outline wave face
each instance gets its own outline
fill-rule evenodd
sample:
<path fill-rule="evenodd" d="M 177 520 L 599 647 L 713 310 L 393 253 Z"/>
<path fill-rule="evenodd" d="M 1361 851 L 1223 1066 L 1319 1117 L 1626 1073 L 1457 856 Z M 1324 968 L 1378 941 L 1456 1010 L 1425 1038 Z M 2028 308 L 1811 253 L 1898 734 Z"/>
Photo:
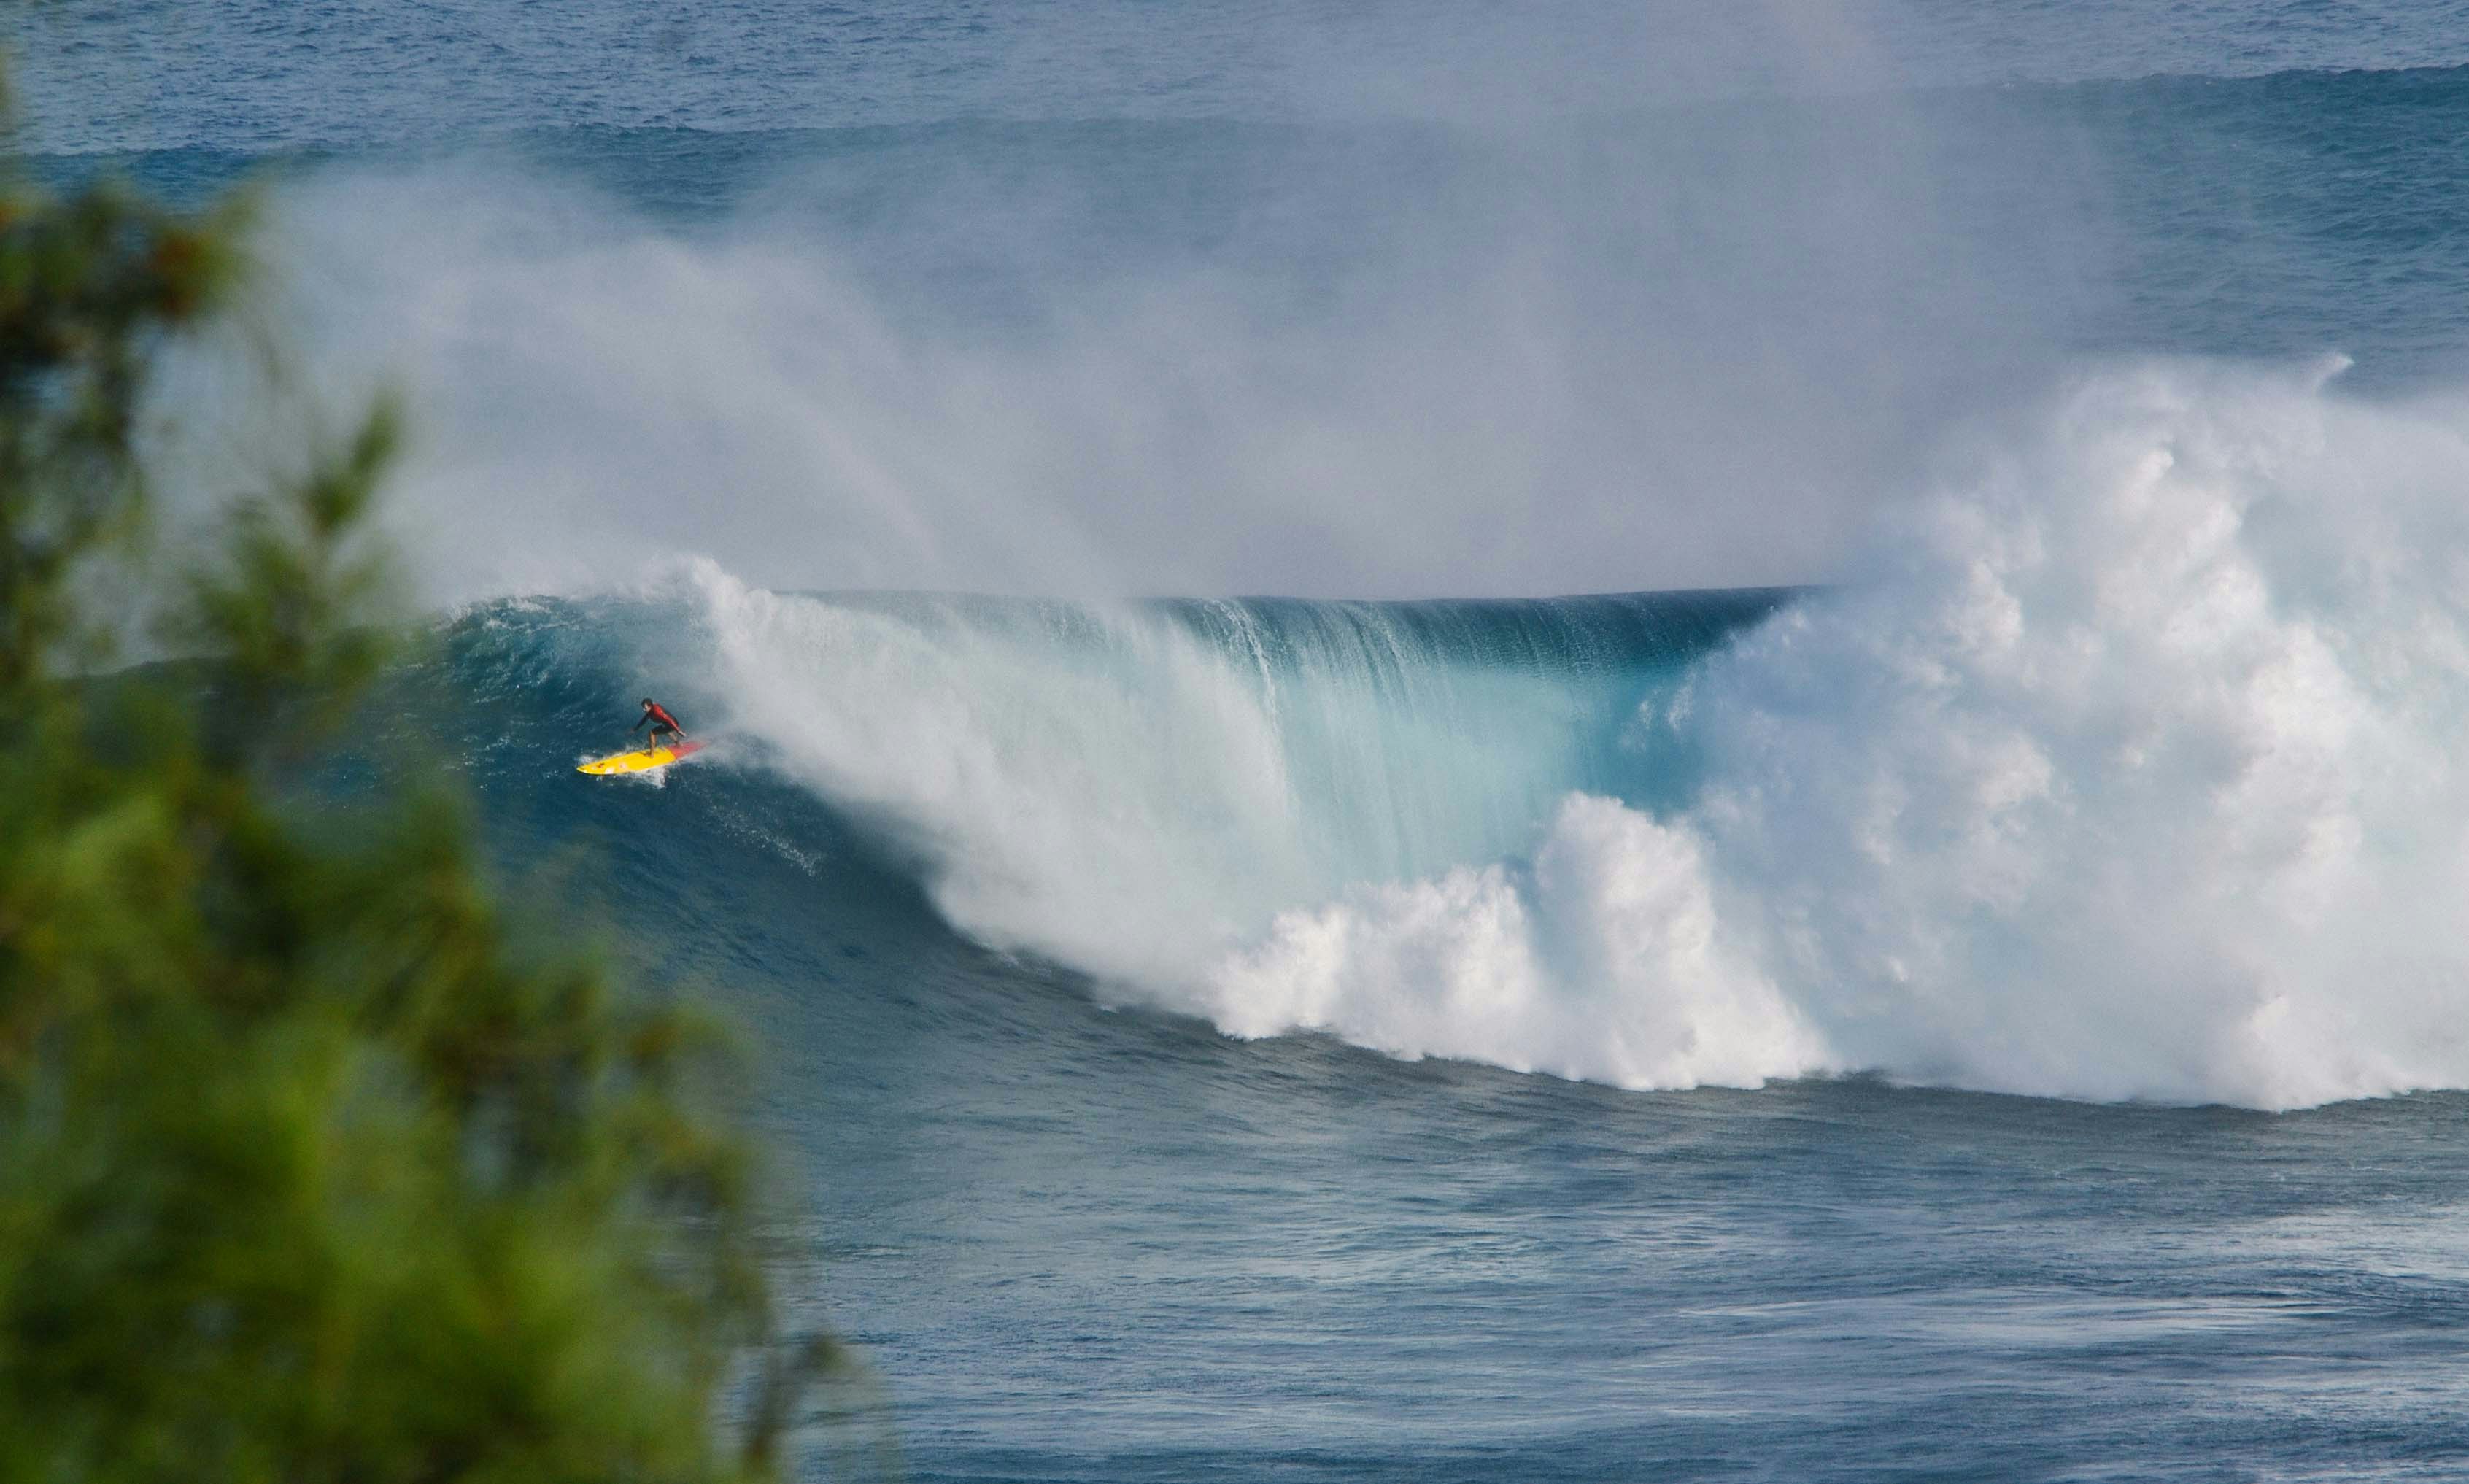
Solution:
<path fill-rule="evenodd" d="M 630 705 L 636 674 L 732 742 L 697 788 L 792 788 L 978 942 L 1082 970 L 1103 997 L 1192 1012 L 1241 1037 L 1316 1029 L 1404 1056 L 1447 1055 L 1644 1088 L 1733 1084 L 1846 1070 L 2012 1093 L 2285 1106 L 2469 1082 L 2458 905 L 2469 896 L 2469 782 L 2456 743 L 2469 715 L 2467 408 L 2456 399 L 2374 406 L 2327 392 L 2322 378 L 2165 362 L 2088 376 L 2029 414 L 1992 428 L 1881 528 L 1859 579 L 1830 590 L 1386 604 L 1258 600 L 1107 605 L 911 594 L 804 595 L 753 589 L 708 563 L 683 567 L 650 602 L 490 606 L 462 620 L 463 665 L 510 695 L 588 659 L 608 679 L 583 708 Z M 723 812 L 768 850 L 817 851 L 794 811 L 748 798 Z"/>
<path fill-rule="evenodd" d="M 1638 728 L 1639 699 L 1678 684 L 1692 660 L 1780 601 L 1774 592 L 1614 596 L 1531 602 L 1351 603 L 1254 600 L 1111 606 L 908 595 L 835 599 L 755 591 L 704 565 L 687 578 L 716 652 L 716 673 L 733 725 L 760 736 L 779 768 L 895 836 L 920 860 L 935 901 L 956 924 L 985 941 L 1054 957 L 1117 985 L 1186 1002 L 1216 958 L 1290 908 L 1329 898 L 1356 882 L 1410 878 L 1521 851 L 1567 791 L 1604 790 L 1647 805 L 1685 788 L 1687 749 Z"/>
<path fill-rule="evenodd" d="M 830 899 L 764 910 L 845 921 L 901 894 L 896 876 L 915 883 L 945 920 L 981 943 L 1063 963 L 1093 977 L 1098 994 L 1198 1013 L 1243 1036 L 1318 1026 L 1403 1055 L 1443 1054 L 1644 1085 L 1758 1080 L 1772 1063 L 1711 1023 L 1698 1055 L 1654 1050 L 1665 993 L 1622 998 L 1640 971 L 1595 951 L 1614 988 L 1563 1000 L 1492 981 L 1503 965 L 1469 939 L 1501 928 L 1450 874 L 1483 861 L 1479 891 L 1498 891 L 1574 797 L 1619 817 L 1616 833 L 1694 797 L 1702 761 L 1690 736 L 1654 719 L 1709 655 L 1795 598 L 1776 590 L 1397 603 L 1248 599 L 1106 605 L 911 593 L 814 595 L 767 591 L 696 562 L 647 599 L 524 600 L 479 605 L 455 623 L 449 642 L 453 691 L 493 710 L 518 752 L 593 735 L 648 686 L 726 745 L 687 771 L 703 808 L 658 827 L 663 854 L 692 848 L 690 874 L 750 876 L 729 852 L 749 847 L 796 864 Z M 1308 1005 L 1310 972 L 1271 959 L 1296 914 L 1435 878 L 1444 881 L 1428 924 L 1458 938 L 1406 949 L 1457 999 L 1434 1013 L 1419 980 L 1387 1004 Z M 564 784 L 552 764 L 504 782 L 528 812 Z M 645 903 L 637 929 L 681 942 L 709 937 L 709 922 L 657 920 L 662 906 Z M 1588 1054 L 1608 1020 L 1642 1015 L 1627 1053 Z M 1565 844 L 1534 864 L 1535 880 L 1555 882 Z M 817 863 L 854 855 L 876 864 L 855 874 Z M 510 745 L 473 739 L 475 756 Z"/>

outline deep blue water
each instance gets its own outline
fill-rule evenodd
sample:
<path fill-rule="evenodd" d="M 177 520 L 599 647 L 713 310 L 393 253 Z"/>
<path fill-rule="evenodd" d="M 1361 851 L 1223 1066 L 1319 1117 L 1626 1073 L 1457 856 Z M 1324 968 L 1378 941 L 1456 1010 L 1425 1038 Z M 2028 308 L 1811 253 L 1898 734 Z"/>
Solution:
<path fill-rule="evenodd" d="M 2458 550 L 2469 281 L 2469 14 L 2458 5 L 1627 7 L 469 4 L 50 8 L 17 23 L 28 147 L 54 179 L 119 170 L 184 200 L 264 181 L 279 292 L 263 303 L 317 395 L 397 377 L 424 431 L 401 496 L 449 616 L 391 730 L 425 731 L 470 783 L 507 870 L 657 983 L 706 987 L 747 1031 L 811 1263 L 789 1275 L 796 1303 L 865 1346 L 918 1479 L 2430 1480 L 2467 1473 L 2469 990 L 2456 939 Z M 578 778 L 649 690 L 717 745 L 655 786 Z M 1973 479 L 1992 494 L 1900 531 L 1929 558 L 1881 580 L 1872 523 L 1900 496 Z M 2353 363 L 2325 388 L 2273 380 L 2333 353 Z M 195 418 L 218 384 L 191 366 L 167 409 Z M 1826 606 L 1900 579 L 1908 605 Z"/>

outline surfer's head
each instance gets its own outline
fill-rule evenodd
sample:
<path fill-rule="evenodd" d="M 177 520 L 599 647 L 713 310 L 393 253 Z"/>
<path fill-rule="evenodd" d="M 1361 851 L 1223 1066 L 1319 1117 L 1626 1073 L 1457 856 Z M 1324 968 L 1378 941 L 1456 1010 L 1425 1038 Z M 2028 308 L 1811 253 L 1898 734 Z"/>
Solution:
<path fill-rule="evenodd" d="M 642 707 L 648 709 L 654 707 L 655 703 L 652 698 L 644 697 L 641 703 Z"/>

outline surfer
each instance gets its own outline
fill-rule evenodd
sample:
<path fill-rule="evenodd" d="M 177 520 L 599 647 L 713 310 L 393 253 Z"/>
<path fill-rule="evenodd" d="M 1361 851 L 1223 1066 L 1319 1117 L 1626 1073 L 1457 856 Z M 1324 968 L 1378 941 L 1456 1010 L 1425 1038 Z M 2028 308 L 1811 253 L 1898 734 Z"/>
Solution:
<path fill-rule="evenodd" d="M 672 738 L 681 742 L 686 735 L 673 715 L 652 699 L 647 697 L 642 700 L 643 714 L 629 731 L 640 729 L 648 723 L 651 727 L 646 745 L 655 750 L 663 745 L 663 738 Z"/>

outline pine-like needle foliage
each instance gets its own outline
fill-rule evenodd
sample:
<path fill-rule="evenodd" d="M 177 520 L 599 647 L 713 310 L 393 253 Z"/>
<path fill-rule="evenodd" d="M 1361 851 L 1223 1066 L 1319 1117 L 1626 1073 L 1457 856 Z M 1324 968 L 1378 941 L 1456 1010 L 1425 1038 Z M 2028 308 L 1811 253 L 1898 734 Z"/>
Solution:
<path fill-rule="evenodd" d="M 773 1477 L 799 1378 L 832 1364 L 829 1343 L 778 1339 L 756 1241 L 749 1147 L 708 1097 L 717 1049 L 689 1014 L 619 994 L 589 965 L 528 962 L 513 951 L 459 806 L 413 784 L 336 823 L 332 810 L 272 782 L 315 751 L 384 659 L 383 566 L 364 541 L 396 430 L 382 407 L 296 481 L 237 510 L 214 552 L 149 559 L 135 541 L 148 502 L 131 435 L 152 352 L 218 310 L 238 279 L 237 219 L 172 212 L 110 187 L 59 197 L 0 181 L 0 1484 L 135 1481 L 732 1480 Z M 111 625 L 87 610 L 97 564 L 116 564 L 170 614 L 204 667 L 103 673 Z"/>

